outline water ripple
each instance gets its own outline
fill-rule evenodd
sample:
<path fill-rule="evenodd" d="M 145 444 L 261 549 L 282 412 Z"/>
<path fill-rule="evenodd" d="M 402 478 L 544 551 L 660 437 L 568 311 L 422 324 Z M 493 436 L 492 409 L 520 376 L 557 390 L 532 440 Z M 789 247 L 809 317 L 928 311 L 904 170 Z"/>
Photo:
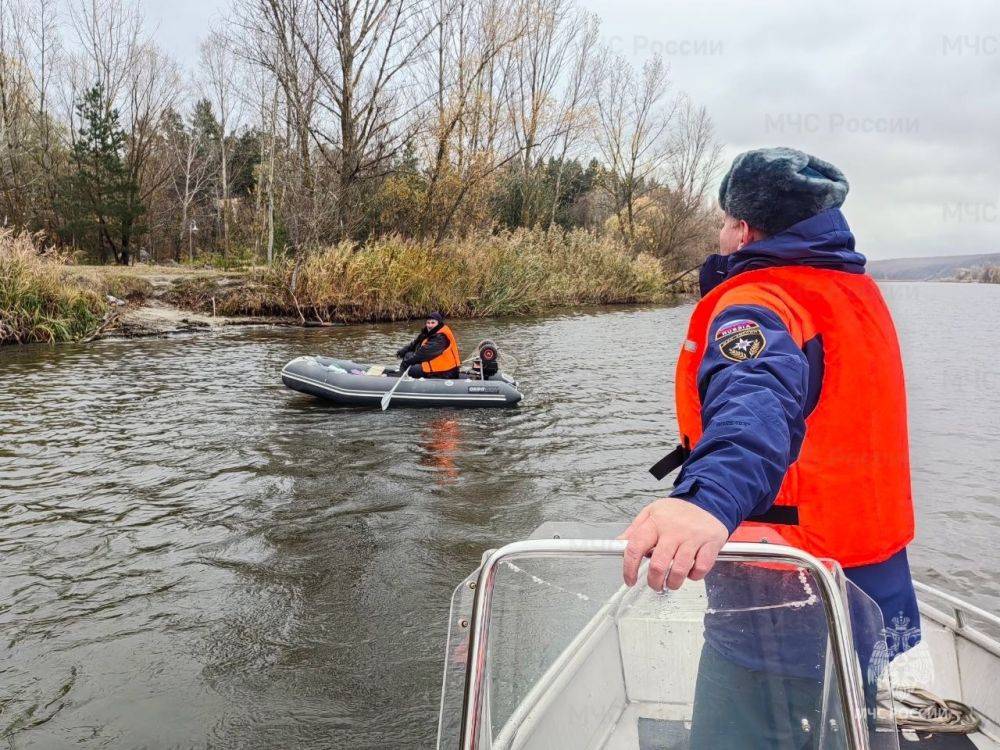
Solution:
<path fill-rule="evenodd" d="M 475 566 L 484 548 L 524 536 L 545 520 L 619 521 L 664 490 L 645 471 L 673 443 L 672 370 L 690 307 L 674 309 L 584 311 L 531 320 L 457 322 L 461 342 L 470 344 L 489 335 L 517 354 L 526 401 L 510 411 L 354 410 L 324 404 L 282 388 L 278 374 L 286 360 L 314 351 L 379 362 L 410 337 L 410 326 L 359 326 L 333 330 L 232 330 L 190 337 L 0 352 L 0 557 L 0 623 L 6 655 L 2 696 L 0 732 L 16 732 L 17 748 L 110 747 L 427 747 L 434 737 L 444 629 L 451 589 Z M 897 315 L 908 367 L 919 536 L 912 556 L 919 573 L 993 608 L 1000 606 L 994 539 L 1000 520 L 988 467 L 1000 449 L 998 407 L 982 394 L 996 392 L 994 365 L 977 335 L 957 336 L 964 320 L 1000 315 L 999 288 L 892 285 L 887 293 Z M 948 357 L 924 341 L 950 341 Z M 978 326 L 993 331 L 1000 321 L 987 319 Z"/>

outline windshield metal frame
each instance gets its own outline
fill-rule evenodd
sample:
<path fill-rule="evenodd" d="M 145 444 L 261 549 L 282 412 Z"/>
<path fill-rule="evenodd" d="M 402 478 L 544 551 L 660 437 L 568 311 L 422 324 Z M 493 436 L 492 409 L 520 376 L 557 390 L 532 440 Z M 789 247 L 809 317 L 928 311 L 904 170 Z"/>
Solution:
<path fill-rule="evenodd" d="M 819 559 L 801 550 L 783 545 L 731 542 L 724 546 L 717 557 L 719 562 L 783 563 L 798 566 L 809 571 L 819 586 L 829 628 L 831 650 L 833 654 L 839 694 L 844 711 L 848 746 L 852 750 L 870 750 L 862 676 L 854 645 L 850 619 L 838 577 Z M 618 540 L 539 539 L 515 542 L 488 553 L 479 571 L 471 617 L 466 680 L 460 736 L 462 750 L 477 750 L 481 733 L 485 687 L 485 661 L 488 647 L 490 618 L 498 565 L 522 557 L 556 557 L 570 555 L 605 557 L 623 556 L 627 542 Z"/>

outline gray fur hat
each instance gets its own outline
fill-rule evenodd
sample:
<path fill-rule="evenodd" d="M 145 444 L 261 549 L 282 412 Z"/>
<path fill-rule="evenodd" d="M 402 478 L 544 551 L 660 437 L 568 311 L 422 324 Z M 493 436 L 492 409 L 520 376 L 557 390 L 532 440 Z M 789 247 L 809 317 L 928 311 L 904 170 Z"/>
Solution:
<path fill-rule="evenodd" d="M 744 220 L 752 227 L 771 235 L 776 234 L 799 222 L 828 209 L 841 207 L 849 190 L 849 184 L 843 173 L 833 165 L 796 149 L 778 147 L 759 149 L 745 152 L 736 157 L 720 185 L 719 202 L 724 212 L 734 218 Z"/>

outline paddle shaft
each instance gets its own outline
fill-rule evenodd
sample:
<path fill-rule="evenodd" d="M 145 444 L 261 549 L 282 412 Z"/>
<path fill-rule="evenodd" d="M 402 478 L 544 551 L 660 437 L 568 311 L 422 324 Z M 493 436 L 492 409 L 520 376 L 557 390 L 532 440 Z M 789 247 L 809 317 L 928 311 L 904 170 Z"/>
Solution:
<path fill-rule="evenodd" d="M 384 412 L 388 407 L 392 397 L 399 385 L 405 380 L 410 379 L 408 373 L 408 368 L 404 368 L 402 371 L 397 381 L 387 393 L 381 398 L 381 408 Z"/>

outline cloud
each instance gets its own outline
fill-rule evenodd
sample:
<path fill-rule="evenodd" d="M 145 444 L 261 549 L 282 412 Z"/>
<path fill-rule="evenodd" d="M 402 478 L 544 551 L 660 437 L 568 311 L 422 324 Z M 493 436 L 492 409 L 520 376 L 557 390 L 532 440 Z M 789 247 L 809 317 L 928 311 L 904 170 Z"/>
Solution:
<path fill-rule="evenodd" d="M 603 34 L 623 52 L 639 58 L 659 50 L 670 65 L 675 86 L 709 108 L 729 159 L 743 149 L 777 144 L 801 148 L 841 166 L 853 185 L 845 207 L 863 251 L 873 258 L 1000 251 L 1000 56 L 1000 3 L 961 1 L 930 5 L 898 2 L 817 4 L 777 0 L 752 4 L 733 0 L 708 0 L 696 3 L 676 0 L 583 0 L 584 7 L 602 17 Z"/>

